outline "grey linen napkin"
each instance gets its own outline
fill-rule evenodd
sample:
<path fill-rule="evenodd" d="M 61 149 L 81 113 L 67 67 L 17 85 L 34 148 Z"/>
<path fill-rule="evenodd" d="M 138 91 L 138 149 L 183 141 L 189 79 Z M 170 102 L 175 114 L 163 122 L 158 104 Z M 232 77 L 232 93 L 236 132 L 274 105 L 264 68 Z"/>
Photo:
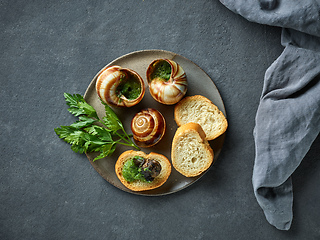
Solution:
<path fill-rule="evenodd" d="M 283 52 L 266 71 L 264 79 L 264 85 L 256 116 L 256 124 L 253 132 L 254 136 L 256 152 L 252 181 L 255 196 L 269 223 L 281 230 L 289 230 L 292 222 L 293 190 L 291 176 L 302 160 L 320 131 L 320 0 L 306 0 L 302 1 L 282 0 L 220 0 L 220 2 L 234 12 L 241 15 L 250 21 L 269 25 L 282 27 L 281 43 L 285 48 Z"/>

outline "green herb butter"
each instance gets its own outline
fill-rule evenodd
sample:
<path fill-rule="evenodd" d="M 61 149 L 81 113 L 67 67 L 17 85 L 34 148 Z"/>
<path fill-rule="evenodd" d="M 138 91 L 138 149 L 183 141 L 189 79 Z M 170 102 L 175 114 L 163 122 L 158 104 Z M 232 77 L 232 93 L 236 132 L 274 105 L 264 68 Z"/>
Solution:
<path fill-rule="evenodd" d="M 139 97 L 139 96 L 141 92 L 141 86 L 139 81 L 135 78 L 131 76 L 127 78 L 122 78 L 121 81 L 116 90 L 118 96 L 124 96 L 129 100 L 133 100 Z"/>
<path fill-rule="evenodd" d="M 164 80 L 167 81 L 170 79 L 171 73 L 171 65 L 166 61 L 160 61 L 155 67 L 155 68 L 151 76 L 152 79 L 159 78 Z"/>
<path fill-rule="evenodd" d="M 144 177 L 141 173 L 141 169 L 134 163 L 134 159 L 133 158 L 127 161 L 126 162 L 123 167 L 122 173 L 124 178 L 129 182 L 133 182 L 135 180 L 141 180 L 146 181 Z"/>

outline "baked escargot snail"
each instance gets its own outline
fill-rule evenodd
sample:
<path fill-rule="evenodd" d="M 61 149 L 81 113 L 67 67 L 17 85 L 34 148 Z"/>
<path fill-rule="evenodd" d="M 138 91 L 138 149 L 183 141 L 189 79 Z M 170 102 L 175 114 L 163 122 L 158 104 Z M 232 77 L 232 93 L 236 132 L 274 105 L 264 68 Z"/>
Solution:
<path fill-rule="evenodd" d="M 184 71 L 181 66 L 172 60 L 166 59 L 157 59 L 152 62 L 149 66 L 146 74 L 150 93 L 153 98 L 157 101 L 163 104 L 170 105 L 174 104 L 181 100 L 184 95 L 186 94 L 187 90 L 187 80 L 186 75 Z"/>
<path fill-rule="evenodd" d="M 154 180 L 154 178 L 158 176 L 160 173 L 161 169 L 161 165 L 158 161 L 151 159 L 147 159 L 140 157 L 137 157 L 133 158 L 133 160 L 134 164 L 139 168 L 140 168 L 140 174 L 142 175 L 145 180 L 150 182 Z"/>
<path fill-rule="evenodd" d="M 145 86 L 143 80 L 139 74 L 132 70 L 127 68 L 123 68 L 119 66 L 110 66 L 105 69 L 97 76 L 96 85 L 96 90 L 98 95 L 103 102 L 111 105 L 117 107 L 130 107 L 135 105 L 141 101 L 144 95 L 145 91 Z"/>
<path fill-rule="evenodd" d="M 121 154 L 116 162 L 115 167 L 115 171 L 118 178 L 125 187 L 133 191 L 144 191 L 153 189 L 157 188 L 161 186 L 166 182 L 169 177 L 171 173 L 171 164 L 167 157 L 164 156 L 164 155 L 153 152 L 147 154 L 141 151 L 128 150 Z"/>
<path fill-rule="evenodd" d="M 137 145 L 141 147 L 149 147 L 153 146 L 159 142 L 162 138 L 165 132 L 166 128 L 166 124 L 165 120 L 163 116 L 160 112 L 155 109 L 151 108 L 146 109 L 142 110 L 136 114 L 133 118 L 131 122 L 131 128 L 133 135 L 134 140 Z"/>

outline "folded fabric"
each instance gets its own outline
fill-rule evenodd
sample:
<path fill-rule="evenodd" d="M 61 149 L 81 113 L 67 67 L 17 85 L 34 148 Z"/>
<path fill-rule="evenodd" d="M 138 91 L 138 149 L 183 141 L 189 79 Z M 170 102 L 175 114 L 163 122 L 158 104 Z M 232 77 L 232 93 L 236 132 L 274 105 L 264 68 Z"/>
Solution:
<path fill-rule="evenodd" d="M 265 74 L 263 90 L 256 116 L 256 125 L 254 129 L 254 134 L 256 153 L 252 179 L 253 187 L 256 198 L 270 224 L 281 230 L 288 230 L 292 222 L 293 189 L 291 179 L 291 175 L 299 165 L 320 131 L 320 10 L 320 1 L 304 0 L 306 1 L 293 2 L 289 0 L 278 1 L 272 0 L 240 0 L 236 1 L 226 0 L 220 1 L 230 9 L 251 21 L 270 25 L 283 27 L 281 44 L 286 47 L 283 52 L 267 70 Z"/>
<path fill-rule="evenodd" d="M 320 17 L 320 0 L 305 0 L 301 1 L 283 0 L 221 0 L 219 1 L 232 11 L 242 16 L 248 20 L 257 23 L 286 28 L 289 28 L 320 37 L 320 25 L 319 21 Z"/>
<path fill-rule="evenodd" d="M 254 132 L 256 151 L 256 156 L 253 173 L 253 184 L 255 195 L 266 216 L 267 220 L 278 229 L 289 230 L 292 220 L 292 204 L 293 200 L 292 187 L 290 176 L 299 165 L 301 161 L 309 149 L 312 143 L 319 133 L 320 129 L 320 52 L 317 52 L 292 45 L 292 34 L 290 40 L 286 37 L 287 44 L 283 52 L 275 62 L 266 71 L 263 91 L 256 117 L 256 124 Z"/>

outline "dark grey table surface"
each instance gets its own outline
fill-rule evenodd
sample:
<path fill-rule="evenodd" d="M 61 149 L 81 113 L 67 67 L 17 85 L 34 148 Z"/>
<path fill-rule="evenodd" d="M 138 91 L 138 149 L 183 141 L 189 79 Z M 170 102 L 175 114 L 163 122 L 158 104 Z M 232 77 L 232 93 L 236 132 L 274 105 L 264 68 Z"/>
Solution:
<path fill-rule="evenodd" d="M 255 152 L 252 131 L 263 83 L 264 72 L 283 50 L 280 41 L 281 29 L 252 23 L 231 12 L 216 0 L 184 1 L 161 1 L 147 0 L 125 1 L 19 1 L 5 0 L 0 2 L 0 47 L 1 99 L 0 130 L 1 152 L 0 183 L 0 239 L 311 239 L 320 239 L 320 183 L 319 137 L 293 176 L 294 196 L 294 219 L 290 231 L 280 231 L 269 225 L 253 194 L 251 179 Z M 177 53 L 189 59 L 201 67 L 214 81 L 220 92 L 226 108 L 229 125 L 224 146 L 217 162 L 201 179 L 191 186 L 177 193 L 159 197 L 147 197 L 130 194 L 117 189 L 102 178 L 93 168 L 85 156 L 72 152 L 69 145 L 60 140 L 53 131 L 55 127 L 72 123 L 74 119 L 68 112 L 63 96 L 64 92 L 83 94 L 95 74 L 109 62 L 125 54 L 143 49 L 162 49 Z"/>

